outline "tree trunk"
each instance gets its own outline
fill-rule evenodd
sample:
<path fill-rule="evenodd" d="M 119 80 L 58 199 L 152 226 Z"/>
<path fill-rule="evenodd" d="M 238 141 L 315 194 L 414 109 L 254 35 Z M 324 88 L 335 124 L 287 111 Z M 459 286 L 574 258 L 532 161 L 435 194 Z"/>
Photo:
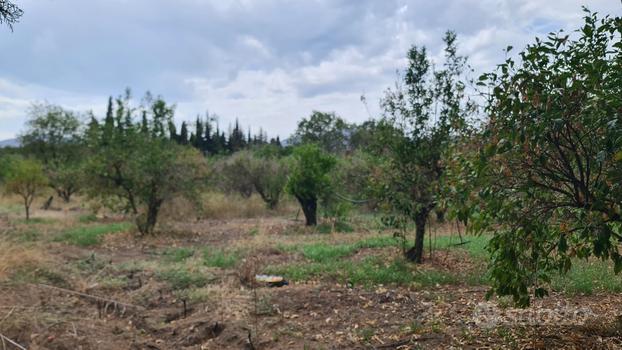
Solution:
<path fill-rule="evenodd" d="M 29 205 L 26 200 L 25 205 L 26 221 L 29 221 L 30 219 L 30 209 L 29 211 L 30 207 Z"/>
<path fill-rule="evenodd" d="M 72 195 L 73 194 L 73 190 L 69 189 L 66 189 L 59 191 L 58 194 L 63 200 L 65 203 L 69 203 Z"/>
<path fill-rule="evenodd" d="M 50 196 L 47 201 L 46 201 L 42 207 L 43 210 L 49 210 L 52 204 L 54 197 L 52 196 Z"/>
<path fill-rule="evenodd" d="M 157 222 L 157 218 L 162 201 L 158 200 L 149 204 L 147 210 L 145 214 L 144 221 L 139 217 L 137 221 L 137 225 L 140 233 L 144 235 L 153 233 Z"/>
<path fill-rule="evenodd" d="M 446 222 L 445 221 L 445 215 L 446 211 L 443 207 L 443 209 L 436 210 L 436 216 L 437 222 L 442 223 Z"/>
<path fill-rule="evenodd" d="M 317 218 L 316 214 L 317 208 L 317 199 L 313 198 L 304 198 L 296 196 L 302 208 L 303 212 L 305 216 L 307 226 L 317 226 Z"/>
<path fill-rule="evenodd" d="M 414 246 L 407 251 L 405 255 L 407 259 L 416 263 L 419 264 L 423 262 L 424 238 L 425 232 L 425 228 L 429 212 L 428 210 L 422 210 L 416 214 L 415 218 L 416 232 L 415 238 L 415 242 Z"/>

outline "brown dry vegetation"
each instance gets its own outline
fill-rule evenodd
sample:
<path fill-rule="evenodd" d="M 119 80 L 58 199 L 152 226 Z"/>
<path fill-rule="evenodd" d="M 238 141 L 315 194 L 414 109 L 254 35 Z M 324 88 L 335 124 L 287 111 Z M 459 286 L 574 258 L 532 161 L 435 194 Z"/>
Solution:
<path fill-rule="evenodd" d="M 131 227 L 100 211 L 94 218 L 88 205 L 72 203 L 50 211 L 35 210 L 32 222 L 25 224 L 11 197 L 0 200 L 0 289 L 0 333 L 31 349 L 246 349 L 286 349 L 546 348 L 619 348 L 622 344 L 618 320 L 622 299 L 618 294 L 599 292 L 585 296 L 557 293 L 534 304 L 525 314 L 509 305 L 506 299 L 485 300 L 484 262 L 475 246 L 477 239 L 462 247 L 437 242 L 457 242 L 451 226 L 437 225 L 430 231 L 438 247 L 431 254 L 426 250 L 426 263 L 419 267 L 403 262 L 397 246 L 390 241 L 391 232 L 382 230 L 373 216 L 363 215 L 352 218 L 353 233 L 323 233 L 302 226 L 302 218 L 296 221 L 296 208 L 289 204 L 275 213 L 269 213 L 256 198 L 246 201 L 211 193 L 206 199 L 204 215 L 192 216 L 181 201 L 166 209 L 166 219 L 158 236 L 136 239 Z M 291 284 L 273 289 L 253 282 L 255 273 L 281 272 Z M 555 320 L 561 311 L 581 309 L 585 313 Z M 517 314 L 528 320 L 544 315 L 536 327 L 522 321 Z M 491 324 L 485 313 L 499 317 Z M 96 234 L 95 242 L 82 237 Z"/>

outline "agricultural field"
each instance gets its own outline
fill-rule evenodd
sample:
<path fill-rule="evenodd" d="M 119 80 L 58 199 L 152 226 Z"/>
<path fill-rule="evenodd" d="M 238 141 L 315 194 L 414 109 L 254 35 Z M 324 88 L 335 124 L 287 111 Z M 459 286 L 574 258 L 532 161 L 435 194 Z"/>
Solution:
<path fill-rule="evenodd" d="M 551 348 L 615 348 L 622 345 L 622 329 L 616 316 L 622 307 L 622 278 L 614 276 L 607 264 L 595 261 L 577 263 L 569 275 L 553 280 L 551 296 L 536 301 L 527 309 L 514 309 L 509 298 L 493 298 L 487 301 L 486 236 L 466 236 L 462 245 L 453 224 L 432 223 L 423 266 L 404 261 L 399 242 L 371 212 L 353 215 L 343 232 L 335 232 L 329 224 L 307 229 L 296 215 L 298 210 L 291 202 L 275 214 L 263 209 L 258 198 L 247 199 L 215 197 L 232 203 L 228 213 L 211 212 L 212 218 L 183 221 L 166 220 L 166 234 L 136 239 L 133 226 L 121 217 L 97 215 L 80 198 L 46 211 L 36 209 L 30 222 L 23 221 L 17 198 L 4 198 L 0 207 L 2 234 L 0 317 L 0 328 L 5 336 L 32 349 L 236 349 L 253 347 L 257 349 L 338 349 Z M 283 275 L 289 284 L 273 288 L 255 281 L 255 274 Z"/>
<path fill-rule="evenodd" d="M 619 5 L 603 0 L 576 9 L 556 1 L 293 1 L 154 1 L 0 0 L 0 228 L 0 350 L 344 349 L 622 349 L 622 19 Z"/>

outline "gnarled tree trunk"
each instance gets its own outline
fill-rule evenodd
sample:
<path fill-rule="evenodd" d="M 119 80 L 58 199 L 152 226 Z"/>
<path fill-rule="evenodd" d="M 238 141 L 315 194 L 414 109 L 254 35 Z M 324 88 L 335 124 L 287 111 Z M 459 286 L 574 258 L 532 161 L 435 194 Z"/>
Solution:
<path fill-rule="evenodd" d="M 302 208 L 303 212 L 305 216 L 307 226 L 313 226 L 317 225 L 317 198 L 305 198 L 298 196 L 296 197 L 300 204 Z"/>

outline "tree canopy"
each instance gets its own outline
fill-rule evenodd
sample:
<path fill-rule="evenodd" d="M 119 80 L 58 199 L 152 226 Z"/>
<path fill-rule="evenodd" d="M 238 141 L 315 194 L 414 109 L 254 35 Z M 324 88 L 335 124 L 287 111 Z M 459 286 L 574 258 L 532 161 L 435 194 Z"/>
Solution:
<path fill-rule="evenodd" d="M 493 291 L 501 295 L 511 295 L 519 305 L 528 305 L 531 295 L 542 296 L 546 294 L 546 284 L 553 272 L 567 272 L 573 264 L 573 258 L 595 257 L 612 260 L 616 272 L 622 271 L 622 258 L 618 247 L 622 240 L 622 73 L 622 18 L 600 17 L 588 11 L 583 25 L 575 34 L 551 33 L 544 39 L 538 39 L 519 54 L 519 62 L 510 57 L 494 72 L 482 76 L 480 85 L 489 87 L 490 92 L 487 110 L 490 119 L 485 127 L 478 158 L 474 156 L 471 169 L 480 185 L 478 202 L 472 212 L 473 227 L 478 231 L 492 231 L 494 235 L 490 243 Z"/>
<path fill-rule="evenodd" d="M 376 193 L 387 204 L 389 214 L 397 214 L 415 222 L 416 228 L 415 244 L 406 254 L 409 259 L 421 263 L 423 258 L 423 240 L 429 213 L 437 206 L 440 180 L 445 170 L 441 160 L 453 137 L 461 131 L 466 122 L 466 115 L 473 109 L 465 94 L 465 84 L 461 81 L 466 62 L 466 58 L 457 54 L 457 45 L 455 32 L 448 31 L 443 38 L 446 46 L 444 51 L 445 59 L 440 69 L 434 69 L 425 47 L 414 46 L 407 52 L 408 66 L 403 77 L 403 81 L 398 81 L 393 89 L 388 90 L 382 102 L 384 116 L 379 125 L 378 140 L 371 150 L 384 159 L 382 170 L 374 181 L 379 187 Z"/>

